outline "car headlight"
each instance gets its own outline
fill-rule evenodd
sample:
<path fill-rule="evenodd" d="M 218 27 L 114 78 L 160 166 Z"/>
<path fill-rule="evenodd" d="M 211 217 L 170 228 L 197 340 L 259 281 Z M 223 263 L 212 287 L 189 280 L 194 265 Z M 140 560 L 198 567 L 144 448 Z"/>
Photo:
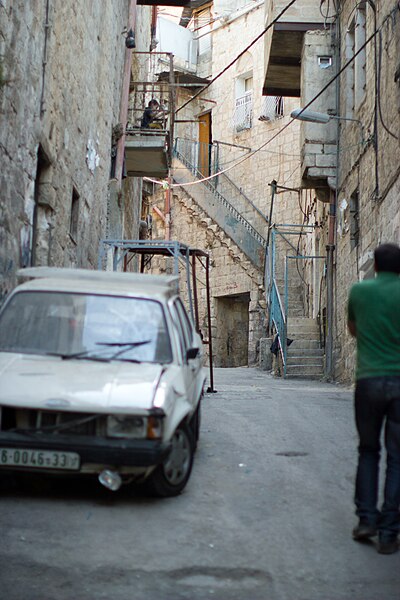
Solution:
<path fill-rule="evenodd" d="M 162 436 L 162 417 L 158 416 L 152 416 L 146 417 L 142 416 L 122 415 L 111 415 L 107 417 L 107 436 L 112 437 L 138 439 L 160 439 Z"/>

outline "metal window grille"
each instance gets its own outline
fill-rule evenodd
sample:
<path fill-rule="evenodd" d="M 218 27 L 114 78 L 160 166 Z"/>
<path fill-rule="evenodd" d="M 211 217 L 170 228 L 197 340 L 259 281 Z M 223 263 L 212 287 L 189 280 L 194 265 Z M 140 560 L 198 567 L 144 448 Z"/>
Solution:
<path fill-rule="evenodd" d="M 236 98 L 235 105 L 235 109 L 233 121 L 233 125 L 234 129 L 238 132 L 252 127 L 253 108 L 253 99 L 252 92 L 248 92 L 240 97 Z"/>
<path fill-rule="evenodd" d="M 266 121 L 273 121 L 282 118 L 284 115 L 284 98 L 281 96 L 266 96 L 263 101 L 262 110 L 259 120 Z"/>

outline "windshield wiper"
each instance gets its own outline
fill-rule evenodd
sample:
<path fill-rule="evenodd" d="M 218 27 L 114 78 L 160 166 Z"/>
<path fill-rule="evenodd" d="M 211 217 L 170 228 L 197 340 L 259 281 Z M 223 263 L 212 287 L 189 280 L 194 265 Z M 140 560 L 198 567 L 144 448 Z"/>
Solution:
<path fill-rule="evenodd" d="M 93 348 L 88 350 L 81 351 L 76 353 L 68 354 L 60 355 L 62 354 L 55 354 L 64 359 L 87 358 L 91 360 L 97 360 L 107 362 L 116 358 L 121 354 L 131 349 L 144 344 L 150 343 L 150 340 L 143 340 L 145 341 L 129 342 L 96 342 L 96 345 L 100 345 L 104 347 L 97 350 L 102 351 L 107 350 L 111 347 L 119 347 L 123 346 L 125 347 L 110 356 L 106 357 L 96 356 L 91 356 L 91 353 L 95 351 Z M 132 362 L 140 362 L 139 360 L 133 359 L 128 359 Z"/>
<path fill-rule="evenodd" d="M 142 340 L 144 341 L 132 342 L 111 342 L 107 343 L 103 342 L 97 342 L 99 344 L 110 347 L 123 347 L 122 349 L 114 353 L 110 358 L 110 360 L 117 358 L 124 353 L 132 349 L 142 345 L 150 343 L 151 340 Z M 141 361 L 137 359 L 122 359 L 131 362 L 140 363 Z"/>

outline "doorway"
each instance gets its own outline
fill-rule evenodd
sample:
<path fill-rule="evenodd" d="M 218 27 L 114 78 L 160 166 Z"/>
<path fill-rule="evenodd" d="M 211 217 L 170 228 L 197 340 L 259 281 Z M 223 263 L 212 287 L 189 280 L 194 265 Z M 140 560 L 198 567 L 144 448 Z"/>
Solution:
<path fill-rule="evenodd" d="M 248 365 L 249 312 L 250 293 L 246 293 L 215 298 L 215 302 L 217 326 L 215 356 L 215 365 L 219 367 L 236 367 Z"/>
<path fill-rule="evenodd" d="M 212 139 L 211 116 L 211 112 L 207 112 L 199 117 L 199 128 L 198 137 L 199 141 L 198 164 L 198 172 L 205 177 L 211 176 L 211 147 Z"/>

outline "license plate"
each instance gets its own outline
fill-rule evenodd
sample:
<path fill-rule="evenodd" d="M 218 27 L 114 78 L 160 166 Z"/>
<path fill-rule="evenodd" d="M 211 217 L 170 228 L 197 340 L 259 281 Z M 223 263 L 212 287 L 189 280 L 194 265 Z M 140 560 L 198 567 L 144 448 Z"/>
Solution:
<path fill-rule="evenodd" d="M 73 470 L 78 470 L 80 466 L 80 456 L 76 453 L 72 452 L 50 451 L 27 449 L 0 448 L 0 465 L 8 466 L 25 467 L 44 469 Z"/>

